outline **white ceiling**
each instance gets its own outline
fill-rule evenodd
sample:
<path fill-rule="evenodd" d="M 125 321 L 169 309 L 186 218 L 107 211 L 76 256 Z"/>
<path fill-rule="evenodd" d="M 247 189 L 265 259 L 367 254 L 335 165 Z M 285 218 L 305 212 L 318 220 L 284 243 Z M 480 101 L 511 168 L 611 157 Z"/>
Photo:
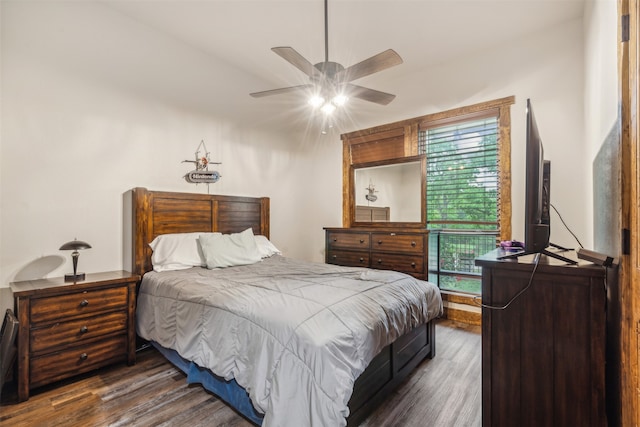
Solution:
<path fill-rule="evenodd" d="M 355 100 L 350 104 L 351 116 L 366 115 L 369 121 L 385 124 L 385 110 L 393 107 L 396 116 L 408 89 L 398 83 L 406 76 L 427 71 L 431 67 L 468 53 L 503 44 L 508 40 L 580 17 L 583 12 L 583 0 L 366 0 L 329 0 L 329 60 L 349 66 L 389 48 L 394 49 L 403 58 L 404 64 L 358 80 L 353 83 L 398 95 L 396 99 L 387 107 Z M 312 63 L 324 60 L 324 5 L 322 0 L 205 0 L 183 1 L 158 0 L 140 1 L 108 1 L 107 6 L 152 30 L 157 31 L 246 75 L 243 79 L 230 78 L 224 82 L 225 93 L 233 93 L 240 98 L 233 101 L 234 107 L 242 110 L 246 120 L 259 120 L 275 124 L 292 123 L 292 116 L 308 114 L 297 109 L 304 101 L 297 95 L 284 95 L 255 99 L 247 94 L 253 92 L 306 83 L 306 76 L 269 49 L 276 46 L 291 46 Z M 297 117 L 293 121 L 303 126 L 309 119 Z M 406 111 L 405 119 L 421 113 Z"/>

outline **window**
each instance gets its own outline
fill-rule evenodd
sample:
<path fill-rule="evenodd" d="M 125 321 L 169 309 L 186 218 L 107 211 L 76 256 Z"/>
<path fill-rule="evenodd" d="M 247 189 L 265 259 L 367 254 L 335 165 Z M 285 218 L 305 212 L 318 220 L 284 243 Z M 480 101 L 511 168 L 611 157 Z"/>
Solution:
<path fill-rule="evenodd" d="M 427 156 L 426 198 L 427 226 L 430 230 L 429 267 L 430 279 L 438 283 L 442 289 L 477 294 L 481 293 L 480 269 L 475 266 L 475 258 L 495 248 L 497 240 L 508 239 L 510 234 L 510 186 L 509 182 L 510 130 L 508 107 L 513 102 L 513 98 L 508 98 L 504 109 L 488 103 L 486 109 L 479 108 L 470 113 L 464 109 L 451 111 L 436 117 L 426 117 L 419 127 L 418 133 L 419 153 Z"/>

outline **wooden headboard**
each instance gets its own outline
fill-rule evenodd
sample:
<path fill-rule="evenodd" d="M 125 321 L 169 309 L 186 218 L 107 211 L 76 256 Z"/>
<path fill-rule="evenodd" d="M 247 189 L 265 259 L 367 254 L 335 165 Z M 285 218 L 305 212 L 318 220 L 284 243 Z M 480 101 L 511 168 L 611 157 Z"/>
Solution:
<path fill-rule="evenodd" d="M 240 232 L 251 227 L 254 233 L 263 235 L 269 238 L 270 208 L 270 200 L 266 197 L 257 198 L 253 197 L 231 196 L 170 192 L 151 191 L 139 187 L 132 190 L 132 268 L 134 273 L 141 275 L 152 269 L 151 258 L 152 251 L 148 244 L 158 235 L 172 233 L 203 232 L 214 232 L 231 233 Z"/>

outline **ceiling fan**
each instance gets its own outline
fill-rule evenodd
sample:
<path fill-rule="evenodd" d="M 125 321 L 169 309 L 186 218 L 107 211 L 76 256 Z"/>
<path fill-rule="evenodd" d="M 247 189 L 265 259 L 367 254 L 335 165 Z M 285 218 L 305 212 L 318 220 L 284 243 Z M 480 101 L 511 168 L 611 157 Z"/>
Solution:
<path fill-rule="evenodd" d="M 251 93 L 251 97 L 261 97 L 308 90 L 313 93 L 310 103 L 315 106 L 321 108 L 323 112 L 330 113 L 345 102 L 349 96 L 386 106 L 394 99 L 395 95 L 356 85 L 351 83 L 355 80 L 403 63 L 402 58 L 392 49 L 387 50 L 346 68 L 340 64 L 328 60 L 328 11 L 327 0 L 324 0 L 325 48 L 325 60 L 314 65 L 306 59 L 291 47 L 275 47 L 271 49 L 278 55 L 306 74 L 311 79 L 309 84 L 300 85 Z"/>

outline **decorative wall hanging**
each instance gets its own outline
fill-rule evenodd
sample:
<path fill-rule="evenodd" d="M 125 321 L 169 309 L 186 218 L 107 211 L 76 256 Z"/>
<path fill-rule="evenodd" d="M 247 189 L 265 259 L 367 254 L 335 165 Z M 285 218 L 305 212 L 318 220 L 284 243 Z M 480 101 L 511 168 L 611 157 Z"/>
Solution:
<path fill-rule="evenodd" d="M 370 202 L 374 202 L 377 200 L 377 196 L 373 193 L 376 193 L 375 187 L 371 181 L 370 181 L 369 185 L 366 189 L 368 192 L 369 193 L 365 195 L 366 200 L 368 200 Z"/>
<path fill-rule="evenodd" d="M 210 171 L 208 167 L 213 164 L 219 165 L 222 162 L 210 162 L 210 152 L 207 150 L 203 140 L 202 140 L 197 148 L 195 155 L 195 160 L 183 160 L 183 163 L 195 163 L 196 169 L 191 171 L 184 175 L 185 180 L 190 183 L 198 184 L 203 183 L 207 184 L 208 189 L 208 184 L 215 183 L 222 177 L 219 172 L 214 170 Z"/>

